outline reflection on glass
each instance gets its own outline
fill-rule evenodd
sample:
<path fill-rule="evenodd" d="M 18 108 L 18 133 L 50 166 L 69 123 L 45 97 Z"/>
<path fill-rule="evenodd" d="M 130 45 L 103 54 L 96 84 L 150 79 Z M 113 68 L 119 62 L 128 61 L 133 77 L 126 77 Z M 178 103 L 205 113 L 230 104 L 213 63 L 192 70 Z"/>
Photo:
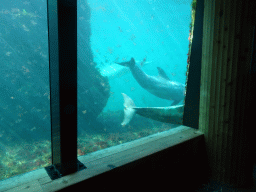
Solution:
<path fill-rule="evenodd" d="M 113 146 L 177 127 L 182 123 L 184 103 L 186 74 L 192 38 L 194 16 L 195 1 L 189 0 L 165 1 L 147 0 L 143 1 L 133 0 L 128 1 L 124 0 L 97 1 L 87 0 L 78 3 L 78 134 L 78 155 L 82 155 L 102 149 Z"/>
<path fill-rule="evenodd" d="M 0 85 L 1 92 L 0 97 L 0 109 L 1 113 L 0 118 L 0 180 L 50 165 L 51 158 L 50 147 L 50 107 L 49 84 L 49 72 L 46 9 L 46 1 L 37 2 L 32 6 L 30 2 L 24 1 L 17 1 L 16 5 L 11 5 L 9 2 L 5 4 L 1 1 L 0 14 L 0 52 L 1 56 Z"/>

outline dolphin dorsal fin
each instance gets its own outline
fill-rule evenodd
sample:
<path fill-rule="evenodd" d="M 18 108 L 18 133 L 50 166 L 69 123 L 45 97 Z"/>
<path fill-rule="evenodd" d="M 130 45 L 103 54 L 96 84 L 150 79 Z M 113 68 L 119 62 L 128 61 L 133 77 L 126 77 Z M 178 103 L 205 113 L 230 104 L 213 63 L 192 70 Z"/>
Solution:
<path fill-rule="evenodd" d="M 160 78 L 161 77 L 167 80 L 171 80 L 170 79 L 166 74 L 162 68 L 158 67 L 157 67 Z"/>

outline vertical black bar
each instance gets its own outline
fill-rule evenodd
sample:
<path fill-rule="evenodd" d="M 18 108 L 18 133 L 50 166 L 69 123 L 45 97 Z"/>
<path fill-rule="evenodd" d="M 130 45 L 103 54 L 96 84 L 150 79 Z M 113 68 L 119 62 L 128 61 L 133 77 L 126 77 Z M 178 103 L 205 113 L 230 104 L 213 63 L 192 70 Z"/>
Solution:
<path fill-rule="evenodd" d="M 190 63 L 189 71 L 188 76 L 187 86 L 185 102 L 183 121 L 183 125 L 188 126 L 194 128 L 198 128 L 199 120 L 199 110 L 200 90 L 201 70 L 202 48 L 203 25 L 204 5 L 204 0 L 197 0 L 194 28 L 192 46 L 191 50 Z"/>
<path fill-rule="evenodd" d="M 77 171 L 77 0 L 48 0 L 47 4 L 48 9 L 49 51 L 50 75 L 51 117 L 52 154 L 52 162 L 54 167 L 60 176 L 63 176 Z"/>

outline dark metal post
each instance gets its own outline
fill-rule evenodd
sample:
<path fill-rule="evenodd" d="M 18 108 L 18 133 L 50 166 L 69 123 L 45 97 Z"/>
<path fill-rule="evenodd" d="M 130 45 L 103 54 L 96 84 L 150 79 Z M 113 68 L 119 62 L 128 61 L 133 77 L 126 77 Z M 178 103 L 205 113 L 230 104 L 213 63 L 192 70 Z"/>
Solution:
<path fill-rule="evenodd" d="M 53 166 L 51 166 L 46 169 L 52 178 L 53 179 L 78 171 L 77 150 L 77 0 L 47 0 L 48 18 L 48 26 L 49 34 L 48 33 L 49 46 L 50 82 L 51 112 L 51 128 L 52 150 L 52 162 Z"/>

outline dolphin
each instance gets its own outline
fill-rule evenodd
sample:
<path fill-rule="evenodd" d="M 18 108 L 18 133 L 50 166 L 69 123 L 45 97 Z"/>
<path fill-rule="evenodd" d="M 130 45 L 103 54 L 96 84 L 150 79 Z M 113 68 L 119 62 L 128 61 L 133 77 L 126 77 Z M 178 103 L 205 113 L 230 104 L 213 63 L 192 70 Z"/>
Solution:
<path fill-rule="evenodd" d="M 127 125 L 132 119 L 135 113 L 147 118 L 167 123 L 177 124 L 181 124 L 182 126 L 183 121 L 183 117 L 184 105 L 180 105 L 165 107 L 145 107 L 147 108 L 136 107 L 136 106 L 133 101 L 130 97 L 123 93 L 122 93 L 124 100 L 124 118 L 122 123 L 121 124 L 123 127 Z"/>
<path fill-rule="evenodd" d="M 142 87 L 149 92 L 154 95 L 160 98 L 168 100 L 173 100 L 172 106 L 177 104 L 184 99 L 185 93 L 185 85 L 175 81 L 171 81 L 164 71 L 159 67 L 157 67 L 159 75 L 157 76 L 151 76 L 142 71 L 140 65 L 136 64 L 134 58 L 131 58 L 131 60 L 127 62 L 115 63 L 120 65 L 129 67 L 133 75 L 136 80 L 140 85 Z"/>

